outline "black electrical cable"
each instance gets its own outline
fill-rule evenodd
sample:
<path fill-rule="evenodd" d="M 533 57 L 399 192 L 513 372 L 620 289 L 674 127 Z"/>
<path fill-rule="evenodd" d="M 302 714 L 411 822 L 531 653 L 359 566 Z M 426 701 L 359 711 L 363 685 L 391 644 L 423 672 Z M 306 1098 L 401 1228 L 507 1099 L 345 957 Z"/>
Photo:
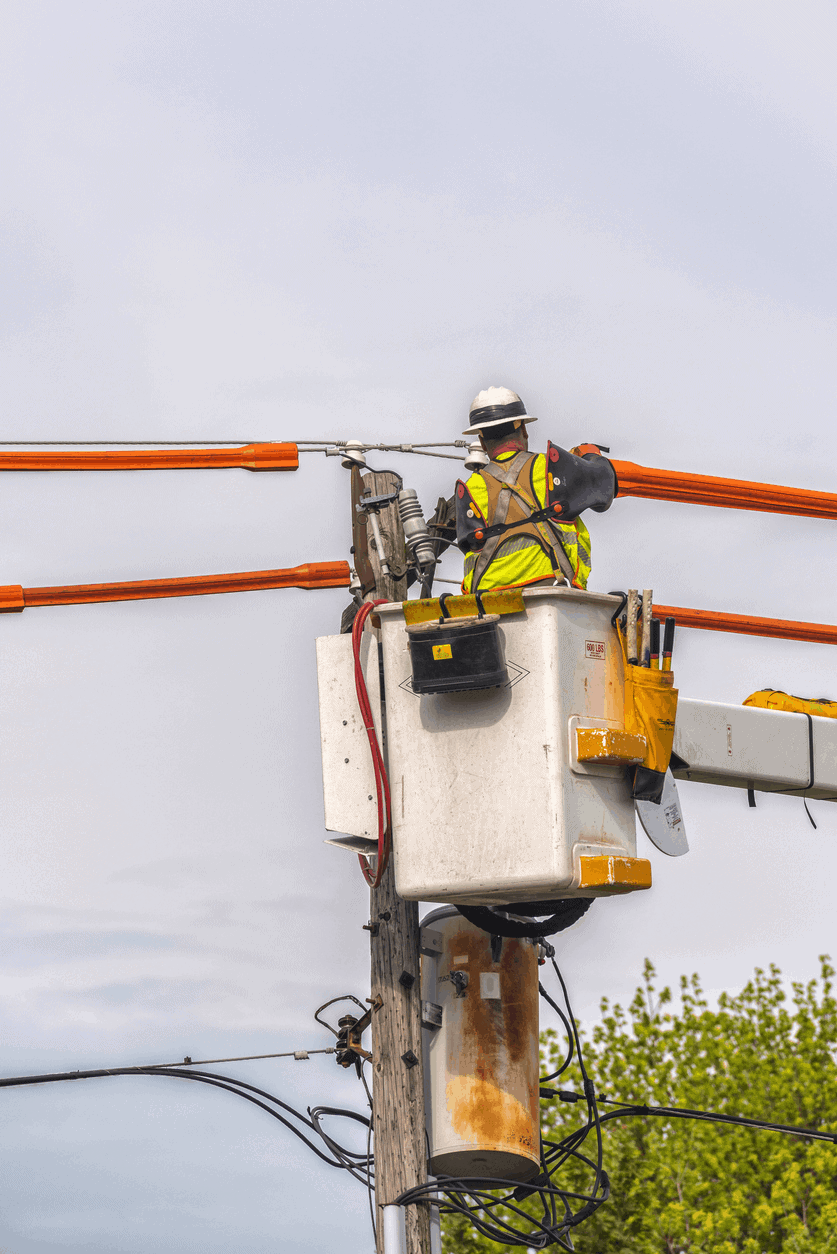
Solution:
<path fill-rule="evenodd" d="M 312 1150 L 323 1161 L 333 1166 L 345 1167 L 344 1162 L 334 1161 L 327 1156 L 287 1119 L 258 1098 L 244 1090 L 251 1090 L 293 1114 L 300 1122 L 314 1130 L 319 1132 L 312 1120 L 308 1120 L 285 1103 L 262 1090 L 227 1077 L 217 1077 L 209 1073 L 182 1071 L 174 1071 L 165 1073 L 180 1078 L 194 1080 L 232 1092 L 264 1110 L 279 1121 Z M 161 1074 L 156 1072 L 140 1072 L 139 1074 Z"/>
<path fill-rule="evenodd" d="M 339 1115 L 366 1124 L 366 1118 L 352 1111 L 333 1108 L 316 1108 L 308 1119 L 298 1111 L 274 1095 L 246 1082 L 225 1076 L 217 1076 L 213 1073 L 180 1070 L 174 1071 L 160 1071 L 145 1069 L 132 1073 L 156 1075 L 166 1074 L 208 1084 L 212 1086 L 226 1089 L 266 1111 L 286 1127 L 324 1162 L 331 1166 L 348 1170 L 358 1180 L 366 1182 L 353 1168 L 361 1164 L 351 1164 L 349 1159 L 355 1156 L 363 1160 L 365 1156 L 341 1147 L 319 1127 L 315 1115 L 326 1114 Z M 305 1127 L 316 1133 L 334 1155 L 331 1159 L 285 1117 L 264 1103 L 270 1102 L 289 1113 Z"/>
<path fill-rule="evenodd" d="M 567 1251 L 573 1248 L 569 1231 L 586 1217 L 579 1218 L 581 1211 L 573 1213 L 569 1203 L 572 1199 L 590 1205 L 590 1195 L 536 1182 L 530 1187 L 508 1179 L 458 1178 L 441 1176 L 434 1182 L 407 1191 L 396 1200 L 400 1206 L 426 1200 L 438 1205 L 441 1212 L 462 1214 L 485 1236 L 500 1243 L 532 1249 L 544 1249 L 555 1243 Z M 544 1207 L 544 1220 L 537 1220 L 517 1203 L 531 1192 L 540 1196 Z M 484 1213 L 500 1205 L 530 1226 L 525 1230 L 516 1227 L 502 1216 L 491 1213 L 489 1222 Z M 564 1219 L 553 1224 L 550 1212 L 552 1202 L 559 1199 L 564 1205 Z M 603 1172 L 601 1195 L 594 1200 L 597 1207 L 609 1198 L 609 1182 Z M 499 1189 L 511 1189 L 507 1196 L 496 1198 L 492 1193 Z M 443 1203 L 438 1200 L 440 1194 L 446 1199 Z"/>
<path fill-rule="evenodd" d="M 430 1200 L 444 1213 L 462 1214 L 483 1237 L 510 1246 L 541 1250 L 553 1245 L 573 1251 L 572 1230 L 591 1216 L 610 1197 L 610 1182 L 603 1166 L 602 1126 L 609 1121 L 635 1117 L 695 1120 L 781 1133 L 837 1144 L 837 1134 L 791 1125 L 682 1107 L 654 1106 L 598 1096 L 586 1070 L 580 1036 L 563 976 L 554 959 L 554 949 L 545 946 L 563 993 L 566 1014 L 539 983 L 539 992 L 560 1017 L 568 1034 L 568 1055 L 562 1067 L 543 1080 L 558 1078 L 576 1055 L 582 1079 L 583 1093 L 540 1088 L 541 1097 L 587 1104 L 587 1121 L 559 1141 L 542 1141 L 540 1153 L 541 1174 L 526 1183 L 503 1178 L 492 1179 L 444 1176 L 404 1192 L 395 1202 L 403 1206 Z M 307 1117 L 276 1096 L 240 1079 L 178 1066 L 155 1067 L 149 1065 L 0 1078 L 0 1088 L 114 1076 L 143 1075 L 166 1076 L 208 1084 L 242 1097 L 279 1121 L 328 1165 L 344 1170 L 367 1187 L 372 1225 L 375 1230 L 374 1185 L 373 1118 L 350 1110 L 328 1106 L 309 1108 Z M 321 1126 L 325 1117 L 346 1118 L 366 1128 L 366 1152 L 346 1148 Z M 587 1192 L 560 1188 L 552 1181 L 556 1173 L 570 1158 L 594 1174 L 593 1185 Z M 542 1219 L 535 1218 L 518 1203 L 537 1197 L 543 1208 Z M 581 1148 L 593 1130 L 596 1135 L 596 1153 L 590 1157 Z M 285 1113 L 318 1139 L 325 1152 L 279 1111 Z M 362 1067 L 360 1073 L 371 1111 L 372 1098 Z M 598 1102 L 617 1108 L 600 1115 Z M 561 1202 L 562 1218 L 558 1217 L 557 1203 Z"/>
<path fill-rule="evenodd" d="M 596 1181 L 593 1192 L 594 1198 L 598 1190 L 603 1174 L 603 1156 L 604 1152 L 601 1123 L 594 1084 L 588 1075 L 585 1067 L 577 1025 L 571 1007 L 563 977 L 553 957 L 552 964 L 557 975 L 563 991 L 568 1012 L 572 1025 L 579 1066 L 583 1078 L 584 1090 L 588 1103 L 588 1127 L 591 1119 L 595 1128 L 597 1143 Z M 591 1214 L 598 1206 L 588 1203 L 587 1214 Z"/>
<path fill-rule="evenodd" d="M 558 1070 L 541 1078 L 541 1083 L 546 1083 L 559 1077 L 570 1065 L 574 1056 L 574 1037 L 571 1026 L 564 1013 L 539 981 L 539 993 L 561 1019 L 566 1031 L 568 1039 L 568 1050 L 566 1058 Z"/>
<path fill-rule="evenodd" d="M 595 1180 L 589 1202 L 575 1218 L 575 1222 L 579 1222 L 588 1217 L 601 1205 L 601 1201 L 596 1201 L 604 1174 L 603 1167 L 603 1143 L 601 1129 L 601 1121 L 596 1100 L 595 1088 L 587 1073 L 584 1061 L 580 1038 L 565 982 L 554 957 L 554 951 L 550 945 L 549 957 L 561 987 L 572 1031 L 572 1039 L 574 1043 L 582 1078 L 585 1098 L 588 1108 L 588 1119 L 586 1128 L 577 1134 L 577 1138 L 563 1155 L 559 1157 L 552 1170 L 557 1170 L 570 1155 L 575 1153 L 575 1146 L 585 1139 L 591 1128 L 595 1128 L 597 1144 L 597 1155 L 595 1167 Z"/>
<path fill-rule="evenodd" d="M 339 1108 L 327 1107 L 316 1107 L 309 1110 L 315 1129 L 339 1164 L 361 1183 L 368 1187 L 374 1183 L 374 1173 L 368 1151 L 352 1151 L 341 1145 L 322 1129 L 320 1123 L 321 1117 L 329 1115 L 348 1118 L 364 1125 L 368 1130 L 372 1121 L 362 1115 Z"/>
<path fill-rule="evenodd" d="M 811 1139 L 837 1144 L 837 1135 L 794 1125 L 787 1125 L 740 1116 L 727 1115 L 719 1112 L 702 1111 L 678 1107 L 657 1107 L 640 1104 L 623 1103 L 613 1099 L 600 1097 L 599 1100 L 610 1105 L 618 1105 L 620 1109 L 609 1112 L 602 1116 L 601 1123 L 624 1117 L 644 1117 L 649 1116 L 673 1119 L 686 1119 L 724 1124 L 799 1136 Z"/>
<path fill-rule="evenodd" d="M 54 1082 L 134 1075 L 162 1076 L 196 1081 L 234 1093 L 262 1109 L 285 1126 L 323 1161 L 329 1165 L 349 1170 L 356 1178 L 364 1180 L 348 1162 L 353 1158 L 359 1158 L 369 1171 L 370 1165 L 365 1156 L 338 1146 L 336 1142 L 321 1129 L 314 1118 L 308 1118 L 278 1097 L 244 1081 L 227 1076 L 181 1068 L 174 1069 L 136 1066 L 16 1077 L 0 1078 L 0 1087 L 15 1087 Z M 277 1110 L 270 1108 L 268 1102 L 288 1113 L 304 1127 L 317 1134 L 336 1157 L 330 1157 Z M 355 1112 L 333 1108 L 317 1108 L 317 1114 L 340 1115 L 365 1124 L 369 1122 L 366 1117 Z M 334 1151 L 339 1148 L 339 1157 Z"/>

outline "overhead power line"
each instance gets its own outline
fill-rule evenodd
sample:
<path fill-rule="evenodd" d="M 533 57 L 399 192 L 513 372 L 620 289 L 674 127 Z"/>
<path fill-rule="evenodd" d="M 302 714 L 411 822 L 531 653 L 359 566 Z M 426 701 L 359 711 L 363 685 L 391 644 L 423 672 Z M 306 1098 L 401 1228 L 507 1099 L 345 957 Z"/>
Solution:
<path fill-rule="evenodd" d="M 599 1097 L 585 1067 L 581 1040 L 561 972 L 554 960 L 554 949 L 547 943 L 547 952 L 561 987 L 566 1013 L 539 983 L 540 993 L 561 1018 L 568 1037 L 567 1055 L 559 1069 L 540 1082 L 557 1079 L 576 1057 L 581 1073 L 583 1093 L 540 1087 L 540 1096 L 586 1105 L 586 1121 L 559 1141 L 542 1140 L 541 1175 L 529 1183 L 500 1178 L 484 1179 L 444 1176 L 404 1192 L 394 1203 L 403 1207 L 424 1201 L 440 1206 L 443 1211 L 464 1215 L 481 1234 L 506 1244 L 536 1250 L 555 1245 L 566 1250 L 574 1249 L 571 1231 L 594 1213 L 610 1196 L 610 1183 L 603 1165 L 602 1127 L 610 1121 L 633 1117 L 685 1118 L 776 1132 L 835 1143 L 837 1136 L 824 1131 L 712 1112 L 673 1107 L 656 1107 Z M 279 1121 L 328 1165 L 345 1170 L 370 1191 L 376 1175 L 371 1146 L 372 1118 L 353 1110 L 326 1106 L 310 1107 L 306 1115 L 267 1091 L 239 1079 L 194 1068 L 214 1063 L 292 1057 L 300 1060 L 314 1054 L 337 1054 L 335 1046 L 316 1049 L 193 1061 L 187 1056 L 182 1062 L 82 1070 L 0 1078 L 0 1089 L 70 1081 L 138 1075 L 177 1078 L 203 1083 L 238 1095 Z M 339 1143 L 322 1127 L 324 1118 L 345 1118 L 366 1128 L 367 1142 L 365 1151 L 352 1150 Z M 591 1187 L 562 1188 L 551 1178 L 569 1161 L 593 1173 Z M 540 1219 L 523 1209 L 520 1203 L 538 1196 L 544 1209 Z M 596 1142 L 592 1154 L 583 1153 L 582 1146 L 591 1134 Z M 618 1108 L 605 1114 L 598 1112 L 601 1101 Z M 366 1088 L 361 1066 L 358 1070 Z"/>
<path fill-rule="evenodd" d="M 661 605 L 654 603 L 653 613 L 661 619 L 673 617 L 679 626 L 683 627 L 773 638 L 798 640 L 818 643 L 837 644 L 837 626 L 803 621 L 775 619 L 707 610 Z"/>
<path fill-rule="evenodd" d="M 625 461 L 610 459 L 618 478 L 618 497 L 629 496 L 746 510 L 832 519 L 837 518 L 837 494 L 764 483 L 647 467 Z"/>
<path fill-rule="evenodd" d="M 295 471 L 298 467 L 298 446 L 292 442 L 276 443 L 250 444 L 232 447 L 143 449 L 87 449 L 83 451 L 64 451 L 60 450 L 0 452 L 0 471 L 84 471 L 210 469 L 245 469 L 251 471 Z"/>
<path fill-rule="evenodd" d="M 201 448 L 201 442 L 156 442 L 164 447 L 146 447 L 153 442 L 139 441 L 94 442 L 90 441 L 69 442 L 69 449 L 41 441 L 6 441 L 1 443 L 15 451 L 0 451 L 0 471 L 123 471 L 197 469 L 246 469 L 252 471 L 290 471 L 298 469 L 300 452 L 342 457 L 350 446 L 355 453 L 370 451 L 419 455 L 463 461 L 462 455 L 437 451 L 444 447 L 459 447 L 463 442 L 433 445 L 362 443 L 358 441 L 276 441 L 241 443 L 204 441 Z"/>
<path fill-rule="evenodd" d="M 349 587 L 350 569 L 346 561 L 306 563 L 292 568 L 201 576 L 79 585 L 66 585 L 37 588 L 24 588 L 18 585 L 0 586 L 0 613 L 20 612 L 31 607 L 154 599 L 286 588 L 314 589 Z"/>
<path fill-rule="evenodd" d="M 599 1096 L 598 1101 L 620 1108 L 601 1116 L 601 1122 L 605 1122 L 624 1117 L 658 1117 L 666 1119 L 682 1119 L 718 1123 L 757 1130 L 770 1131 L 799 1136 L 804 1138 L 837 1144 L 837 1135 L 819 1130 L 806 1128 L 796 1125 L 788 1125 L 741 1116 L 730 1115 L 719 1112 L 711 1112 L 679 1107 L 659 1107 L 642 1104 L 633 1104 Z"/>
<path fill-rule="evenodd" d="M 337 1052 L 335 1046 L 316 1049 L 302 1049 L 277 1053 L 198 1060 L 194 1060 L 187 1056 L 181 1061 L 169 1063 L 146 1064 L 146 1067 L 164 1069 L 188 1066 L 200 1066 L 230 1062 L 284 1058 L 291 1057 L 297 1060 L 306 1060 L 315 1055 L 331 1055 Z"/>
<path fill-rule="evenodd" d="M 191 440 L 114 440 L 110 439 L 90 440 L 0 440 L 0 446 L 60 447 L 77 446 L 163 446 L 167 447 L 188 446 L 211 446 L 245 444 L 255 442 L 246 439 L 208 440 L 198 438 Z"/>
<path fill-rule="evenodd" d="M 246 444 L 255 443 L 280 443 L 284 441 L 268 441 L 239 437 L 220 440 L 196 438 L 192 439 L 180 440 L 148 439 L 119 440 L 111 439 L 83 440 L 0 440 L 0 446 L 55 446 L 150 446 L 157 445 L 169 447 L 186 446 L 205 446 Z M 444 442 L 415 443 L 408 446 L 401 445 L 363 444 L 363 448 L 411 448 L 415 449 L 449 447 L 467 447 L 467 441 L 457 440 Z M 300 445 L 335 446 L 345 445 L 348 441 L 338 438 L 325 438 L 313 440 L 296 439 L 290 442 Z"/>
<path fill-rule="evenodd" d="M 336 1053 L 336 1047 L 329 1046 L 324 1048 L 294 1050 L 277 1053 L 194 1060 L 189 1056 L 175 1062 L 142 1064 L 131 1067 L 117 1067 L 83 1071 L 46 1073 L 36 1076 L 0 1077 L 0 1087 L 12 1087 L 38 1083 L 45 1083 L 73 1078 L 88 1078 L 108 1075 L 142 1073 L 157 1070 L 162 1072 L 176 1068 L 193 1067 L 239 1061 L 268 1060 L 291 1057 L 297 1060 L 306 1060 L 315 1055 L 332 1055 Z"/>
<path fill-rule="evenodd" d="M 365 1186 L 372 1168 L 368 1155 L 344 1148 L 325 1132 L 320 1125 L 321 1118 L 328 1115 L 347 1118 L 368 1128 L 369 1118 L 354 1111 L 322 1106 L 311 1109 L 308 1117 L 274 1095 L 248 1083 L 228 1076 L 191 1070 L 171 1069 L 164 1067 L 123 1067 L 8 1078 L 0 1079 L 0 1087 L 17 1087 L 44 1083 L 137 1075 L 177 1078 L 199 1082 L 234 1093 L 260 1108 L 284 1125 L 323 1161 L 329 1165 L 347 1170 Z M 313 1133 L 323 1141 L 329 1153 L 325 1153 L 305 1133 Z M 290 1119 L 296 1120 L 301 1127 L 295 1125 Z"/>

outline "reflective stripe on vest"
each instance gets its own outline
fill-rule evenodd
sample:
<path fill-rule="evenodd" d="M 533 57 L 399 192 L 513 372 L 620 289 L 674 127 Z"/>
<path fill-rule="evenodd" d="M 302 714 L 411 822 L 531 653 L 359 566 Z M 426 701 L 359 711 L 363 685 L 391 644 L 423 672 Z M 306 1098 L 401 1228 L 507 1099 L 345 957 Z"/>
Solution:
<path fill-rule="evenodd" d="M 551 550 L 559 542 L 573 572 L 573 584 L 585 588 L 591 569 L 589 532 L 580 518 L 573 523 L 527 524 L 518 503 L 517 493 L 534 508 L 543 508 L 546 503 L 546 457 L 541 455 L 528 456 L 513 484 L 515 491 L 508 506 L 509 522 L 521 517 L 521 525 L 504 534 L 479 581 L 479 590 L 523 585 L 552 577 L 559 564 Z M 491 508 L 505 485 L 490 473 L 491 464 L 485 468 L 492 480 L 491 493 L 482 472 L 472 474 L 465 485 L 489 526 L 495 521 Z M 470 593 L 475 569 L 480 556 L 478 551 L 466 555 L 463 590 Z M 513 460 L 518 454 L 501 455 L 498 468 Z"/>

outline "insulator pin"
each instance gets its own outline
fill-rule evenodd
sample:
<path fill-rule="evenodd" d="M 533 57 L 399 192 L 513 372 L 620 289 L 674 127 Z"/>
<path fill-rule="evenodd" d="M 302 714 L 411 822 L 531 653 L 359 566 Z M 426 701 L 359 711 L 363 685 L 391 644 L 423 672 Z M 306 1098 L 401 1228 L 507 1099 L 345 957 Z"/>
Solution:
<path fill-rule="evenodd" d="M 351 469 L 355 466 L 362 470 L 366 468 L 367 464 L 365 454 L 365 448 L 359 440 L 353 439 L 348 441 L 342 449 L 342 457 L 341 464 L 344 468 Z"/>
<path fill-rule="evenodd" d="M 490 459 L 482 447 L 481 442 L 478 441 L 468 444 L 468 452 L 464 462 L 465 469 L 475 472 L 480 470 L 489 464 Z"/>

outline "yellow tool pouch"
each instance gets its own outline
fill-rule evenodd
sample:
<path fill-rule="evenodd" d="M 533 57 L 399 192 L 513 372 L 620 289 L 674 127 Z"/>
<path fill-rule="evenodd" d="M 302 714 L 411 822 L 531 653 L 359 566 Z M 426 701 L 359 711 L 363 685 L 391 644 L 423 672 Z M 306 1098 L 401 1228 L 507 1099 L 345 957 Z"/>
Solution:
<path fill-rule="evenodd" d="M 620 630 L 620 640 L 623 652 L 625 681 L 624 692 L 624 719 L 626 732 L 645 737 L 646 751 L 642 764 L 635 768 L 632 795 L 635 799 L 659 803 L 672 752 L 678 696 L 673 673 L 628 664 L 625 641 Z"/>
<path fill-rule="evenodd" d="M 793 696 L 777 690 L 761 690 L 747 697 L 742 705 L 770 709 L 803 713 L 822 717 L 837 718 L 837 703 L 824 698 L 814 699 L 806 699 Z"/>

